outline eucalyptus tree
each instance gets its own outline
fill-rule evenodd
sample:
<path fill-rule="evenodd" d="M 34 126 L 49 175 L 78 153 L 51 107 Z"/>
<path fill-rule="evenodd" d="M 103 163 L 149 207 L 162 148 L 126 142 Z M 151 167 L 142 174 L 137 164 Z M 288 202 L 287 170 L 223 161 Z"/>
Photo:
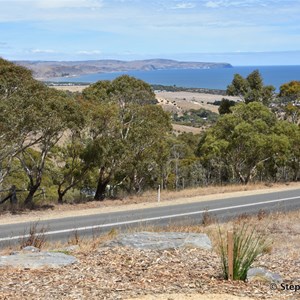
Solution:
<path fill-rule="evenodd" d="M 234 96 L 239 96 L 242 101 L 246 103 L 255 102 L 260 102 L 264 104 L 264 105 L 268 105 L 274 98 L 275 87 L 271 85 L 264 85 L 261 75 L 258 70 L 254 70 L 253 72 L 249 74 L 246 78 L 243 77 L 239 74 L 235 74 L 231 84 L 227 88 L 227 95 Z"/>
<path fill-rule="evenodd" d="M 30 120 L 30 116 L 32 111 L 32 107 L 30 103 L 30 95 L 29 90 L 35 86 L 38 83 L 33 79 L 30 71 L 5 60 L 0 58 L 0 185 L 11 170 L 13 158 L 24 149 L 31 146 L 35 142 L 31 138 L 32 127 L 33 125 Z"/>
<path fill-rule="evenodd" d="M 89 152 L 95 161 L 95 166 L 98 170 L 98 177 L 95 198 L 97 200 L 104 200 L 106 187 L 110 185 L 118 186 L 122 185 L 130 190 L 140 191 L 149 173 L 154 172 L 153 169 L 156 163 L 157 157 L 157 150 L 161 141 L 171 128 L 169 115 L 163 112 L 161 107 L 152 105 L 157 102 L 154 93 L 148 84 L 140 80 L 125 75 L 116 79 L 111 82 L 107 81 L 98 82 L 83 90 L 83 96 L 91 105 L 89 132 L 90 136 L 90 142 L 88 146 Z"/>
<path fill-rule="evenodd" d="M 283 111 L 285 119 L 295 124 L 299 124 L 300 118 L 300 81 L 294 81 L 296 80 L 283 84 L 280 88 L 280 92 L 278 96 L 281 106 L 280 104 L 279 110 Z"/>
<path fill-rule="evenodd" d="M 278 157 L 288 155 L 289 147 L 287 136 L 279 135 L 275 130 L 277 120 L 274 114 L 266 107 L 262 104 L 257 102 L 252 102 L 248 104 L 240 103 L 232 108 L 233 113 L 222 116 L 216 124 L 206 133 L 199 146 L 199 153 L 203 160 L 206 164 L 211 161 L 219 161 L 219 165 L 226 169 L 231 174 L 231 178 L 235 181 L 237 180 L 245 184 L 252 180 L 257 175 L 258 169 L 263 168 L 268 161 L 278 161 Z"/>
<path fill-rule="evenodd" d="M 29 90 L 30 94 L 29 100 L 30 100 L 31 111 L 27 121 L 31 124 L 31 143 L 36 151 L 32 151 L 32 147 L 24 147 L 16 156 L 20 162 L 29 181 L 28 192 L 24 204 L 30 208 L 33 204 L 33 199 L 34 195 L 39 188 L 41 184 L 45 167 L 46 161 L 52 148 L 55 146 L 67 130 L 74 127 L 74 123 L 77 122 L 78 115 L 74 99 L 67 97 L 66 94 L 55 89 L 46 87 L 45 85 L 40 84 Z"/>
<path fill-rule="evenodd" d="M 78 186 L 83 180 L 89 171 L 90 165 L 89 161 L 85 160 L 84 159 L 86 148 L 84 133 L 77 131 L 71 130 L 66 132 L 66 141 L 60 145 L 56 145 L 52 150 L 49 156 L 51 160 L 51 164 L 50 171 L 53 182 L 57 187 L 58 203 L 63 205 L 64 201 L 64 198 L 68 192 Z"/>

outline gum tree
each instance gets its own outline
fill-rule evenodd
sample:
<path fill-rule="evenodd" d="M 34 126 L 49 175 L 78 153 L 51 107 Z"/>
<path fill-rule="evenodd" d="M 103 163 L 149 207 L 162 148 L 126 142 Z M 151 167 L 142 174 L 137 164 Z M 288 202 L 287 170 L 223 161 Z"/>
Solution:
<path fill-rule="evenodd" d="M 255 102 L 260 102 L 267 106 L 274 98 L 275 87 L 270 85 L 264 85 L 261 75 L 258 70 L 255 70 L 245 78 L 238 74 L 235 74 L 232 82 L 227 88 L 227 95 L 234 96 L 239 96 L 242 101 L 246 103 Z"/>
<path fill-rule="evenodd" d="M 153 106 L 156 102 L 155 95 L 148 84 L 140 80 L 127 76 L 122 76 L 112 81 L 97 82 L 83 91 L 83 97 L 93 105 L 90 115 L 90 121 L 89 130 L 90 142 L 88 146 L 90 154 L 94 159 L 95 166 L 98 170 L 98 176 L 95 197 L 96 200 L 103 200 L 105 197 L 106 189 L 108 185 L 118 186 L 122 185 L 126 187 L 137 191 L 141 189 L 142 184 L 144 180 L 145 170 L 150 171 L 157 158 L 157 151 L 160 142 L 170 129 L 170 120 L 168 115 L 162 111 L 161 107 Z"/>

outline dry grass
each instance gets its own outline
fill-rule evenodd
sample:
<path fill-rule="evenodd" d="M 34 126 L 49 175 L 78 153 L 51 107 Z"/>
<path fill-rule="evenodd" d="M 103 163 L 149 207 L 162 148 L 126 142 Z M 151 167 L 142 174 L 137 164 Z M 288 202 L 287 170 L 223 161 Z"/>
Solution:
<path fill-rule="evenodd" d="M 199 128 L 190 126 L 176 124 L 172 124 L 173 130 L 174 133 L 175 131 L 175 134 L 184 133 L 182 132 L 189 133 L 198 134 L 204 131 L 204 127 Z"/>
<path fill-rule="evenodd" d="M 58 85 L 60 86 L 56 85 L 58 86 L 53 86 L 53 88 L 64 91 L 77 92 L 82 92 L 83 90 L 84 89 L 88 87 L 88 85 L 78 85 L 74 86 L 68 85 Z"/>
<path fill-rule="evenodd" d="M 260 210 L 257 214 L 251 215 L 244 214 L 238 215 L 233 219 L 224 223 L 220 223 L 215 215 L 208 212 L 203 215 L 199 221 L 192 223 L 188 220 L 184 220 L 180 222 L 171 221 L 167 226 L 158 227 L 153 225 L 141 225 L 137 227 L 124 229 L 123 233 L 130 233 L 146 231 L 151 232 L 170 232 L 205 233 L 211 238 L 216 252 L 219 241 L 219 228 L 223 232 L 231 231 L 235 228 L 239 227 L 246 223 L 251 224 L 256 227 L 258 232 L 262 232 L 269 237 L 272 242 L 272 247 L 265 252 L 282 251 L 288 249 L 291 251 L 295 250 L 299 254 L 296 250 L 300 248 L 300 241 L 299 237 L 300 233 L 300 210 L 289 212 L 276 212 L 268 214 L 264 211 Z M 108 241 L 114 239 L 120 232 L 113 228 L 111 231 L 104 233 L 96 230 L 91 238 L 84 238 L 77 233 L 72 236 L 67 243 L 69 245 L 80 245 L 80 251 L 87 252 L 97 248 Z M 55 247 L 59 247 L 57 243 Z"/>
<path fill-rule="evenodd" d="M 236 184 L 220 186 L 214 185 L 203 187 L 189 188 L 182 190 L 177 191 L 163 190 L 161 193 L 161 201 L 168 201 L 177 199 L 182 198 L 187 198 L 203 196 L 210 195 L 231 193 L 235 192 L 244 191 L 251 191 L 267 189 L 270 190 L 278 188 L 287 188 L 291 187 L 300 188 L 300 183 L 293 183 L 283 184 L 279 183 L 275 184 L 257 183 L 251 183 L 247 185 Z M 152 202 L 157 201 L 157 193 L 154 191 L 149 191 L 140 195 L 127 197 L 123 201 L 131 200 L 137 203 L 144 202 Z"/>
<path fill-rule="evenodd" d="M 185 91 L 177 92 L 165 92 L 156 92 L 157 98 L 164 109 L 168 111 L 179 112 L 183 112 L 192 109 L 198 109 L 202 108 L 210 110 L 214 112 L 218 113 L 218 106 L 213 105 L 208 103 L 212 103 L 217 100 L 218 101 L 225 97 L 225 96 L 221 95 L 207 94 L 203 93 L 183 92 Z M 236 97 L 226 96 L 227 100 L 228 99 L 236 101 L 239 99 Z"/>

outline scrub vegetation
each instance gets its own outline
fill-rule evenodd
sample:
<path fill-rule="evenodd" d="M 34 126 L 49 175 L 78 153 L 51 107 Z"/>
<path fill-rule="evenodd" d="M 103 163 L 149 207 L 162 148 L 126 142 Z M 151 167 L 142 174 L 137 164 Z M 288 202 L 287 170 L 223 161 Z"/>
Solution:
<path fill-rule="evenodd" d="M 176 135 L 172 132 L 171 115 L 163 110 L 157 103 L 152 87 L 143 81 L 124 75 L 112 81 L 100 81 L 87 87 L 81 92 L 74 93 L 59 91 L 33 79 L 31 72 L 25 68 L 0 58 L 0 203 L 8 208 L 25 207 L 30 208 L 53 203 L 65 203 L 85 201 L 92 199 L 100 201 L 109 198 L 114 199 L 160 188 L 164 190 L 176 190 L 213 185 L 244 184 L 259 182 L 283 182 L 298 181 L 300 176 L 300 132 L 299 125 L 300 109 L 299 105 L 300 83 L 295 81 L 282 85 L 279 95 L 275 95 L 273 87 L 263 85 L 263 81 L 258 71 L 254 71 L 246 79 L 236 74 L 226 94 L 239 96 L 242 101 L 234 103 L 223 100 L 221 116 L 204 110 L 192 110 L 176 118 L 198 126 L 209 120 L 209 126 L 200 134 L 185 133 Z"/>

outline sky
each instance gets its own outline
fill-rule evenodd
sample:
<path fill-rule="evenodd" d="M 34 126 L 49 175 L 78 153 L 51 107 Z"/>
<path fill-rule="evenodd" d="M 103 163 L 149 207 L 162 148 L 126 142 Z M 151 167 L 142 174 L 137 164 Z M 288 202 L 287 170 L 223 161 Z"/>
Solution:
<path fill-rule="evenodd" d="M 11 60 L 74 60 L 119 59 L 123 60 L 164 58 L 187 61 L 226 62 L 236 65 L 300 65 L 300 0 L 161 0 L 0 0 L 0 57 Z"/>

